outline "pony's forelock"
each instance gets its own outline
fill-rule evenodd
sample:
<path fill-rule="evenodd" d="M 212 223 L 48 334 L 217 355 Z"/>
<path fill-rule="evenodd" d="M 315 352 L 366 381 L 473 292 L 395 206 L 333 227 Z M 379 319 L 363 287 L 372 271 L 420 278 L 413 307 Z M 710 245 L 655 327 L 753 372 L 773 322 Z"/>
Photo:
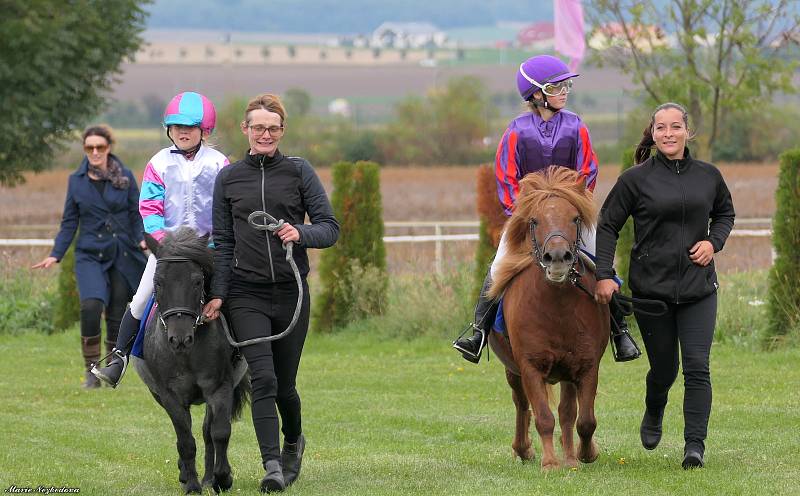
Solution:
<path fill-rule="evenodd" d="M 174 231 L 167 232 L 160 245 L 158 253 L 159 257 L 172 256 L 180 256 L 188 258 L 198 263 L 201 267 L 205 275 L 210 276 L 213 271 L 213 256 L 212 252 L 208 247 L 207 242 L 204 237 L 198 237 L 197 233 L 194 229 L 183 226 Z"/>
<path fill-rule="evenodd" d="M 551 166 L 543 171 L 526 175 L 520 182 L 520 192 L 512 215 L 506 224 L 505 237 L 507 252 L 495 268 L 495 278 L 488 294 L 489 297 L 498 298 L 513 277 L 534 262 L 530 237 L 530 221 L 538 216 L 546 202 L 553 197 L 563 198 L 576 208 L 585 226 L 592 227 L 596 224 L 597 212 L 591 191 L 587 189 L 579 173 L 574 170 L 558 166 Z"/>

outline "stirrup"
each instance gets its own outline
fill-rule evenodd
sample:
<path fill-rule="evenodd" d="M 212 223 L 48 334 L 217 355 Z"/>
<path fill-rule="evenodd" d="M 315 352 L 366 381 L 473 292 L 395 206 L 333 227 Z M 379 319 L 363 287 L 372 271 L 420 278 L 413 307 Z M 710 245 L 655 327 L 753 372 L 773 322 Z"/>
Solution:
<path fill-rule="evenodd" d="M 453 343 L 452 346 L 462 354 L 463 358 L 473 363 L 478 364 L 481 358 L 482 352 L 486 345 L 487 341 L 487 332 L 473 323 L 467 326 Z M 481 336 L 477 353 L 475 353 L 460 346 L 457 341 L 469 330 L 473 330 L 473 336 L 475 332 L 479 332 Z"/>
<path fill-rule="evenodd" d="M 113 388 L 116 388 L 121 382 L 127 369 L 128 363 L 128 355 L 124 354 L 124 352 L 116 348 L 113 349 L 112 354 L 121 361 L 122 369 L 118 378 L 114 380 L 103 372 L 103 368 L 98 368 L 94 363 L 90 372 L 96 377 L 109 385 Z M 104 368 L 108 368 L 112 365 L 108 365 Z"/>
<path fill-rule="evenodd" d="M 630 334 L 629 330 L 623 330 L 619 329 L 615 332 L 612 332 L 610 342 L 612 350 L 612 356 L 616 362 L 623 362 L 635 360 L 641 356 L 641 351 L 636 342 Z M 635 350 L 635 354 L 631 356 L 619 358 L 618 352 L 614 338 L 618 336 L 627 336 L 628 342 L 632 345 Z"/>

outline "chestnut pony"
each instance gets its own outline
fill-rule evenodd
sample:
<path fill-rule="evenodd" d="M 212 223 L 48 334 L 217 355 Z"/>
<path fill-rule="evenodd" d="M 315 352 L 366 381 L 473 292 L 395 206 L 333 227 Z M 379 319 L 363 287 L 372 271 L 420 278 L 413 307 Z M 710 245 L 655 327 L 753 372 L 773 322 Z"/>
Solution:
<path fill-rule="evenodd" d="M 513 214 L 506 223 L 505 234 L 507 253 L 497 266 L 489 296 L 498 298 L 502 295 L 507 334 L 490 332 L 489 344 L 506 368 L 506 376 L 516 408 L 516 431 L 512 445 L 515 454 L 525 461 L 534 458 L 529 431 L 532 407 L 536 427 L 542 442 L 542 469 L 552 469 L 561 466 L 553 445 L 555 420 L 549 404 L 550 385 L 561 382 L 558 412 L 565 466 L 576 467 L 578 460 L 588 464 L 597 458 L 598 450 L 593 440 L 596 424 L 594 404 L 598 381 L 599 364 L 609 339 L 609 315 L 607 306 L 596 303 L 588 293 L 593 293 L 595 280 L 592 274 L 583 269 L 578 254 L 581 226 L 594 226 L 597 214 L 591 192 L 586 190 L 576 171 L 554 165 L 542 172 L 529 174 L 520 181 L 520 191 Z M 575 426 L 579 437 L 577 454 L 573 440 Z"/>

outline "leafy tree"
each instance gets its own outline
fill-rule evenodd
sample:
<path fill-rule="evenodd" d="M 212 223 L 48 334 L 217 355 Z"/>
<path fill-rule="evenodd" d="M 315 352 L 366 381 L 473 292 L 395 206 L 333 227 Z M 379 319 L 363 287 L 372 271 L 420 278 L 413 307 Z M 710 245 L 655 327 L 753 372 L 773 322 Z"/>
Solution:
<path fill-rule="evenodd" d="M 13 184 L 21 180 L 24 170 L 42 170 L 52 163 L 52 157 L 66 139 L 105 103 L 104 92 L 108 90 L 123 60 L 134 55 L 141 42 L 139 35 L 143 28 L 145 16 L 142 6 L 147 0 L 78 0 L 66 3 L 54 0 L 4 0 L 0 9 L 0 86 L 2 93 L 0 106 L 0 183 Z"/>
<path fill-rule="evenodd" d="M 701 150 L 710 154 L 718 138 L 721 125 L 732 110 L 757 110 L 775 92 L 796 92 L 792 79 L 797 61 L 779 56 L 792 38 L 799 33 L 800 18 L 793 9 L 794 0 L 671 0 L 667 3 L 650 0 L 599 0 L 587 4 L 587 16 L 596 35 L 611 40 L 608 48 L 597 52 L 594 58 L 601 63 L 613 66 L 632 76 L 651 107 L 671 100 L 684 103 L 699 134 Z M 613 25 L 619 26 L 621 34 L 609 37 Z"/>
<path fill-rule="evenodd" d="M 391 157 L 393 162 L 404 164 L 456 164 L 473 163 L 486 159 L 485 147 L 482 140 L 489 134 L 491 120 L 496 113 L 484 83 L 475 76 L 451 78 L 443 88 L 434 88 L 425 99 L 409 97 L 398 104 L 395 110 L 396 117 L 389 126 L 384 142 L 384 156 Z"/>
<path fill-rule="evenodd" d="M 288 88 L 284 94 L 282 100 L 287 112 L 288 118 L 293 120 L 307 116 L 309 114 L 311 107 L 311 96 L 306 90 L 299 88 Z"/>

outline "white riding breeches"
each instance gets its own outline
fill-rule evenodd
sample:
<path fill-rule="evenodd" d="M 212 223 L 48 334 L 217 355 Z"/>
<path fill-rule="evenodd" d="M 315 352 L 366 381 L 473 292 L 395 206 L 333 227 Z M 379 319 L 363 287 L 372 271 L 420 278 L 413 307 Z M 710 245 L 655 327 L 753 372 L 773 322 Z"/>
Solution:
<path fill-rule="evenodd" d="M 149 299 L 153 292 L 154 288 L 154 282 L 153 282 L 157 261 L 154 255 L 150 254 L 148 258 L 146 266 L 136 292 L 130 304 L 130 309 L 132 316 L 138 320 L 142 319 Z"/>

